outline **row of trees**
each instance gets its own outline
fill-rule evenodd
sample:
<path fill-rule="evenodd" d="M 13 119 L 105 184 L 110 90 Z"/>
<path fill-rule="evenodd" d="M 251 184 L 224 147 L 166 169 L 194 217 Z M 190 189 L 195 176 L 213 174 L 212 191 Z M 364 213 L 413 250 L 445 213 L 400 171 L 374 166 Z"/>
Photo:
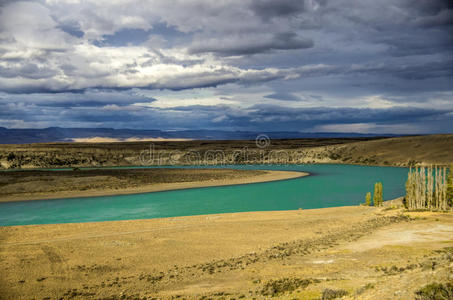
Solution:
<path fill-rule="evenodd" d="M 452 169 L 451 167 L 447 178 L 447 167 L 430 167 L 422 167 L 410 168 L 406 185 L 406 195 L 404 203 L 406 207 L 411 210 L 423 209 L 434 210 L 447 210 L 449 206 L 452 206 L 453 196 L 453 184 Z"/>
<path fill-rule="evenodd" d="M 377 182 L 374 187 L 373 204 L 375 206 L 382 206 L 383 204 L 383 186 L 381 182 Z M 371 194 L 369 191 L 366 195 L 365 201 L 365 205 L 368 206 L 372 205 L 371 204 Z"/>

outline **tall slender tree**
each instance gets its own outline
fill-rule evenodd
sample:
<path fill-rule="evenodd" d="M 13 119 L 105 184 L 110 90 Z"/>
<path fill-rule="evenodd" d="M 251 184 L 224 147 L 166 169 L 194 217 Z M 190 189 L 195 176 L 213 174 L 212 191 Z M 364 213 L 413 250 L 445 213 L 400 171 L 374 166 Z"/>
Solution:
<path fill-rule="evenodd" d="M 383 204 L 383 186 L 382 182 L 379 182 L 379 196 L 380 206 L 384 205 Z"/>
<path fill-rule="evenodd" d="M 374 206 L 382 206 L 383 202 L 382 182 L 378 182 L 376 183 L 375 183 L 373 199 Z"/>
<path fill-rule="evenodd" d="M 366 195 L 365 204 L 366 206 L 370 206 L 371 204 L 371 194 L 369 191 Z"/>
<path fill-rule="evenodd" d="M 447 168 L 445 167 L 443 167 L 442 178 L 442 192 L 441 190 L 442 196 L 442 203 L 441 210 L 447 210 Z"/>
<path fill-rule="evenodd" d="M 379 206 L 378 191 L 378 185 L 376 182 L 374 186 L 373 201 L 373 205 L 377 207 Z"/>
<path fill-rule="evenodd" d="M 453 207 L 453 163 L 452 163 L 449 168 L 447 183 L 447 192 L 446 190 L 447 204 L 451 207 Z"/>
<path fill-rule="evenodd" d="M 424 167 L 409 169 L 408 178 L 406 182 L 406 191 L 405 204 L 408 209 L 446 210 L 452 206 L 450 202 L 453 195 L 453 178 L 451 178 L 452 174 L 449 174 L 447 180 L 447 168 L 435 166 L 434 168 L 430 166 L 426 168 Z"/>
<path fill-rule="evenodd" d="M 408 178 L 406 182 L 406 207 L 409 209 L 414 209 L 415 205 L 415 195 L 414 172 L 412 169 L 412 167 L 411 166 L 408 174 Z"/>
<path fill-rule="evenodd" d="M 426 205 L 428 209 L 432 209 L 433 205 L 433 187 L 434 183 L 433 176 L 433 171 L 432 166 L 429 166 L 427 170 L 427 182 L 426 195 L 427 201 Z"/>

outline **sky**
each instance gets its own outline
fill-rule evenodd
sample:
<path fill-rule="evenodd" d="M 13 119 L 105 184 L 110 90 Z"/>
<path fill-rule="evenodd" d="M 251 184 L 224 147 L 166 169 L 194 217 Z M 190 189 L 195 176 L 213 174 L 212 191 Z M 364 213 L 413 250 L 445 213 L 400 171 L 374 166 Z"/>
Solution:
<path fill-rule="evenodd" d="M 10 128 L 95 127 L 174 130 L 199 129 L 263 131 L 341 132 L 410 134 L 415 133 L 453 133 L 453 2 L 449 0 L 155 0 L 142 1 L 122 0 L 58 0 L 16 1 L 0 0 L 0 126 Z"/>

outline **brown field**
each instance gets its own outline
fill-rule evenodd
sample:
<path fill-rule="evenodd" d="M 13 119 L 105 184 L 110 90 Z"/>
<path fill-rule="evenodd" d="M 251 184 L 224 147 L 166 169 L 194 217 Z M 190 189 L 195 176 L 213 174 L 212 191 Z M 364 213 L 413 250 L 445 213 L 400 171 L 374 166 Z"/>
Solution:
<path fill-rule="evenodd" d="M 401 199 L 386 202 L 383 208 L 360 206 L 291 211 L 238 213 L 157 219 L 92 223 L 40 225 L 0 227 L 0 299 L 270 299 L 335 299 L 414 299 L 417 290 L 429 283 L 453 283 L 453 212 L 408 212 L 401 208 Z M 288 163 L 345 163 L 371 165 L 398 165 L 434 164 L 447 165 L 453 161 L 453 134 L 385 139 L 364 140 L 342 139 L 274 140 L 268 147 L 257 149 L 254 141 L 169 141 L 152 143 L 159 164 L 184 164 L 194 152 L 203 157 L 212 150 L 220 150 L 227 163 L 262 163 L 263 155 L 267 163 L 282 163 L 282 157 L 273 154 L 283 152 Z M 115 194 L 163 189 L 242 183 L 281 179 L 304 175 L 300 173 L 262 171 L 157 169 L 151 170 L 118 170 L 98 169 L 50 172 L 33 170 L 0 173 L 0 198 L 12 200 L 59 197 L 63 195 L 79 195 Z M 149 143 L 134 143 L 0 145 L 0 163 L 3 168 L 15 168 L 103 166 L 127 166 L 140 164 L 140 152 L 149 149 Z M 247 156 L 234 154 L 244 149 L 258 151 Z"/>
<path fill-rule="evenodd" d="M 81 170 L 53 171 L 31 170 L 26 170 L 14 172 L 0 172 L 0 202 L 23 200 L 50 199 L 61 198 L 108 195 L 139 193 L 199 187 L 252 183 L 288 179 L 308 175 L 302 172 L 250 170 L 216 169 L 105 169 Z"/>
<path fill-rule="evenodd" d="M 344 163 L 348 163 L 386 165 L 400 166 L 437 164 L 435 165 L 448 165 L 453 162 L 453 134 L 443 135 L 411 136 L 410 137 L 392 138 L 352 143 L 343 145 L 326 147 L 326 150 L 332 152 L 331 156 L 335 156 Z"/>
<path fill-rule="evenodd" d="M 275 296 L 281 299 L 320 299 L 323 290 L 330 289 L 346 293 L 345 299 L 414 299 L 414 292 L 427 283 L 451 281 L 453 276 L 453 213 L 407 213 L 397 208 L 341 207 L 298 211 L 241 213 L 145 220 L 74 224 L 0 227 L 0 266 L 3 272 L 0 281 L 0 299 L 265 299 Z"/>
<path fill-rule="evenodd" d="M 373 165 L 407 166 L 418 164 L 447 164 L 453 161 L 453 134 L 443 135 L 412 136 L 395 138 L 355 139 L 310 139 L 272 140 L 262 148 L 257 147 L 255 141 L 166 141 L 144 142 L 92 143 L 54 143 L 11 145 L 0 145 L 0 168 L 46 168 L 79 167 L 120 166 L 150 165 L 225 164 L 298 163 L 339 163 Z M 150 152 L 154 153 L 151 158 Z"/>
<path fill-rule="evenodd" d="M 359 139 L 306 139 L 284 140 L 273 140 L 266 148 L 258 148 L 255 142 L 243 140 L 235 141 L 174 141 L 132 142 L 98 143 L 49 143 L 14 145 L 0 145 L 0 168 L 12 169 L 19 168 L 49 168 L 72 167 L 115 166 L 155 165 L 188 164 L 208 164 L 229 163 L 233 164 L 250 163 L 262 163 L 262 156 L 266 158 L 270 151 L 293 151 L 300 149 L 361 141 L 369 139 L 357 138 Z M 219 151 L 223 156 L 221 161 L 217 156 Z M 150 149 L 152 149 L 153 156 L 150 160 Z M 145 161 L 140 156 L 144 153 Z M 243 155 L 245 150 L 248 155 Z"/>

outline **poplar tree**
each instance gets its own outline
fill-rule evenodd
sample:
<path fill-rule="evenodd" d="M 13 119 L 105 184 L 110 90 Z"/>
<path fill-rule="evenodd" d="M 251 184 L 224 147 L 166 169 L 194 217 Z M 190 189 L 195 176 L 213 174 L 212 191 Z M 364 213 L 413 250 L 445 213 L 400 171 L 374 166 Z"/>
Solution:
<path fill-rule="evenodd" d="M 453 207 L 453 164 L 451 164 L 449 170 L 447 182 L 447 190 L 446 194 L 447 200 L 447 204 L 451 207 Z"/>
<path fill-rule="evenodd" d="M 375 183 L 373 199 L 374 206 L 382 206 L 383 201 L 382 184 L 381 182 L 376 182 L 378 183 Z"/>
<path fill-rule="evenodd" d="M 373 205 L 377 207 L 378 205 L 379 207 L 378 192 L 378 185 L 379 184 L 375 183 L 374 188 L 373 201 Z"/>
<path fill-rule="evenodd" d="M 447 195 L 447 168 L 445 167 L 443 167 L 442 182 L 442 192 L 441 190 L 442 196 L 442 203 L 441 210 L 447 210 L 447 202 L 448 204 Z"/>
<path fill-rule="evenodd" d="M 371 204 L 371 194 L 369 191 L 366 195 L 365 204 L 366 206 L 370 206 Z"/>
<path fill-rule="evenodd" d="M 408 174 L 408 178 L 406 182 L 406 208 L 411 209 L 415 208 L 414 207 L 415 201 L 415 192 L 414 177 L 414 173 L 412 169 L 412 167 L 411 166 Z"/>
<path fill-rule="evenodd" d="M 434 192 L 434 183 L 433 170 L 432 166 L 429 166 L 427 169 L 427 177 L 426 196 L 426 207 L 430 210 L 431 210 L 433 206 Z"/>
<path fill-rule="evenodd" d="M 407 181 L 406 182 L 406 192 L 405 203 L 407 208 L 412 210 L 415 209 L 443 210 L 447 210 L 451 203 L 453 196 L 453 174 L 449 173 L 447 179 L 447 168 L 445 167 L 430 166 L 426 168 L 422 167 L 414 169 L 410 168 Z"/>
<path fill-rule="evenodd" d="M 384 205 L 383 204 L 383 186 L 382 182 L 379 182 L 379 198 L 380 206 Z"/>

